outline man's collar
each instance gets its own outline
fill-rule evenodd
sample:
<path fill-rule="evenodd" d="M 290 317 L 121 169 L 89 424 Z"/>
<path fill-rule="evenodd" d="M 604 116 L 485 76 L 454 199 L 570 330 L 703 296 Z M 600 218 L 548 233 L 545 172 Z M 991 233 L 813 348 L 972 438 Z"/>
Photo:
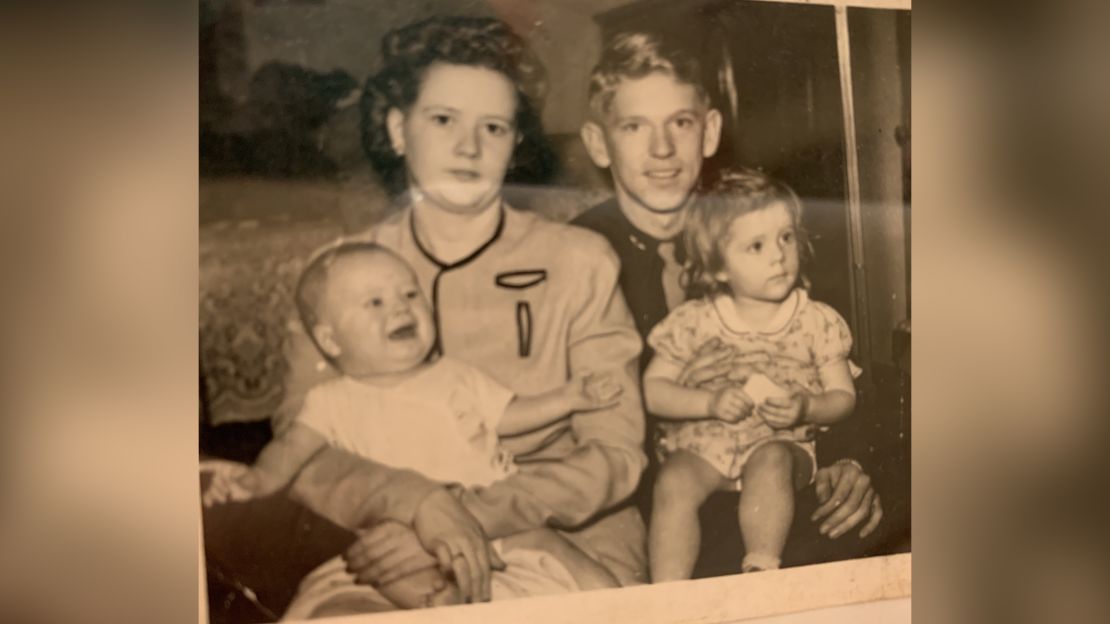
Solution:
<path fill-rule="evenodd" d="M 669 241 L 660 241 L 649 234 L 636 227 L 621 209 L 618 200 L 614 197 L 603 204 L 604 210 L 615 222 L 620 224 L 622 230 L 622 235 L 626 236 L 631 243 L 642 251 L 654 254 L 658 253 L 659 244 Z M 685 262 L 685 248 L 682 233 L 681 232 L 670 240 L 675 243 L 675 259 L 681 264 Z"/>

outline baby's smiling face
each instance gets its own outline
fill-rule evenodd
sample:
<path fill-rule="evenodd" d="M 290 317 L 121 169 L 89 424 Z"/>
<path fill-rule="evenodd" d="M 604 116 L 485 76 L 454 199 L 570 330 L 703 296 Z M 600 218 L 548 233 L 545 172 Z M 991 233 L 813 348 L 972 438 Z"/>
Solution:
<path fill-rule="evenodd" d="M 430 307 L 410 267 L 402 260 L 390 252 L 382 250 L 346 255 L 338 259 L 330 268 L 324 294 L 319 307 L 320 321 L 314 330 L 318 344 L 333 357 L 345 374 L 355 377 L 398 373 L 413 369 L 425 360 L 432 346 L 435 336 Z"/>

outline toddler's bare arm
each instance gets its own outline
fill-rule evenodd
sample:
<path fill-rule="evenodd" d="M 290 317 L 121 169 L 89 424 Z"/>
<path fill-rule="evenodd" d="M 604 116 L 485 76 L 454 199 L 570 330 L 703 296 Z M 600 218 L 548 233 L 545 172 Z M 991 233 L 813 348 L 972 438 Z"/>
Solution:
<path fill-rule="evenodd" d="M 682 386 L 676 381 L 682 370 L 677 364 L 655 355 L 645 370 L 643 382 L 645 405 L 651 412 L 661 417 L 671 419 L 693 419 L 710 417 L 713 392 Z"/>
<path fill-rule="evenodd" d="M 808 403 L 806 418 L 807 422 L 820 425 L 828 425 L 837 423 L 845 419 L 854 411 L 856 400 L 856 392 L 847 360 L 838 360 L 822 366 L 819 370 L 820 379 L 825 390 L 822 394 L 811 397 Z"/>

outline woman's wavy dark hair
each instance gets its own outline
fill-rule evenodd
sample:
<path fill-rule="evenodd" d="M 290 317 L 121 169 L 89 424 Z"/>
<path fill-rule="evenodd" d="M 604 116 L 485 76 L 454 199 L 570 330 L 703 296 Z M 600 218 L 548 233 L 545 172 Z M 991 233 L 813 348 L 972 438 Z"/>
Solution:
<path fill-rule="evenodd" d="M 544 139 L 538 112 L 546 92 L 546 70 L 520 37 L 501 21 L 490 18 L 445 16 L 432 18 L 391 31 L 383 37 L 381 48 L 381 69 L 367 80 L 360 103 L 362 116 L 361 137 L 365 152 L 390 193 L 396 196 L 405 190 L 404 159 L 393 151 L 386 127 L 387 112 L 393 107 L 406 112 L 416 100 L 428 67 L 436 63 L 482 67 L 501 73 L 513 83 L 517 96 L 515 124 L 521 139 L 515 150 L 505 182 L 543 182 L 554 173 L 554 152 Z"/>
<path fill-rule="evenodd" d="M 728 244 L 727 233 L 732 222 L 739 217 L 768 207 L 780 201 L 786 205 L 794 221 L 801 265 L 803 269 L 812 258 L 813 250 L 807 233 L 802 225 L 803 208 L 801 200 L 789 186 L 757 170 L 744 168 L 728 168 L 719 173 L 717 179 L 708 184 L 704 194 L 696 199 L 685 218 L 684 240 L 688 261 L 683 277 L 683 284 L 689 297 L 711 296 L 722 293 L 731 294 L 728 284 L 717 279 L 715 275 L 724 269 L 723 248 Z M 799 272 L 800 285 L 808 289 L 809 283 L 803 272 Z"/>

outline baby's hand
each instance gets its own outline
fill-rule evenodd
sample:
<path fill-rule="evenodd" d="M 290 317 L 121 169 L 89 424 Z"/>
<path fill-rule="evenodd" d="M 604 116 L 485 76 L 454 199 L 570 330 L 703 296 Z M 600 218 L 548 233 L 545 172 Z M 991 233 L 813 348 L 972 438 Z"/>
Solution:
<path fill-rule="evenodd" d="M 757 409 L 758 413 L 768 425 L 775 429 L 783 429 L 792 427 L 802 421 L 808 406 L 808 395 L 804 393 L 799 393 L 786 397 L 768 397 Z"/>
<path fill-rule="evenodd" d="M 258 487 L 258 478 L 252 467 L 228 462 L 217 469 L 211 471 L 211 479 L 202 497 L 202 502 L 205 507 L 231 502 L 241 502 L 253 498 Z"/>
<path fill-rule="evenodd" d="M 567 385 L 567 394 L 571 411 L 587 411 L 610 407 L 617 404 L 623 391 L 621 385 L 614 380 L 612 375 L 604 373 L 577 374 Z"/>
<path fill-rule="evenodd" d="M 743 390 L 734 386 L 730 386 L 718 390 L 713 396 L 710 402 L 709 409 L 710 416 L 726 422 L 736 423 L 750 416 L 753 407 L 753 403 Z"/>
<path fill-rule="evenodd" d="M 465 601 L 458 586 L 455 582 L 444 580 L 437 587 L 436 591 L 425 596 L 423 607 L 433 607 L 448 606 L 461 604 Z"/>

